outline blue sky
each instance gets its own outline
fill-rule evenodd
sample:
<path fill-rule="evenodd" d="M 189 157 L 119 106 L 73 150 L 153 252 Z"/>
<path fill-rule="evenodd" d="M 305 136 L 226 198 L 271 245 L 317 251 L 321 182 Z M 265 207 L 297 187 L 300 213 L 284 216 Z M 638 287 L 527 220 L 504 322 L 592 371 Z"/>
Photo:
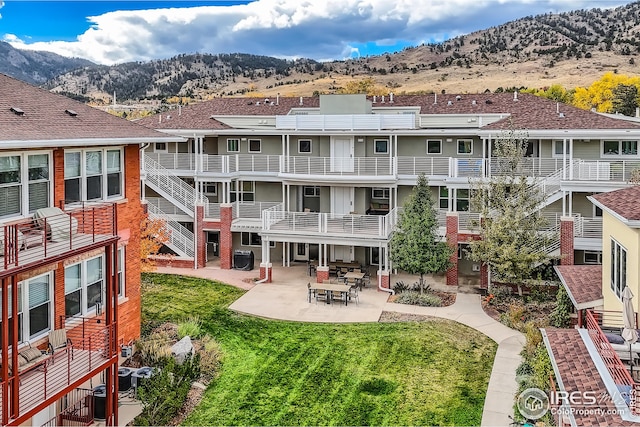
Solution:
<path fill-rule="evenodd" d="M 442 41 L 448 38 L 497 25 L 525 16 L 595 7 L 606 8 L 628 3 L 624 0 L 301 0 L 181 1 L 175 0 L 153 1 L 44 1 L 0 0 L 0 39 L 22 49 L 51 51 L 66 56 L 82 57 L 101 64 L 108 64 L 166 58 L 182 53 L 230 53 L 239 52 L 293 59 L 303 57 L 319 60 L 343 59 L 347 57 L 375 55 L 425 43 Z"/>

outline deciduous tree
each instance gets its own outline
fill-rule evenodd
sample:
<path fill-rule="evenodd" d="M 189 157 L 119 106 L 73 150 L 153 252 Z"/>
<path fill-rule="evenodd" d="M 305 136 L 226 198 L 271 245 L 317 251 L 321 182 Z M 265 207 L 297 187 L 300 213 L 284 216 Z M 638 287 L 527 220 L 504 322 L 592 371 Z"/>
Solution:
<path fill-rule="evenodd" d="M 146 272 L 153 271 L 155 268 L 155 262 L 149 256 L 157 254 L 160 249 L 169 239 L 169 232 L 166 228 L 164 221 L 157 219 L 149 219 L 148 217 L 144 217 L 141 223 L 140 240 L 141 271 Z"/>

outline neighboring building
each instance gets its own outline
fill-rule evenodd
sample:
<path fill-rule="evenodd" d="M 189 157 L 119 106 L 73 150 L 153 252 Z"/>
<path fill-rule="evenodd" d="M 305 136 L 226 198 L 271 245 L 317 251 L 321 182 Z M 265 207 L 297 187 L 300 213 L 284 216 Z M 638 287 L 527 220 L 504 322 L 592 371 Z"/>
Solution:
<path fill-rule="evenodd" d="M 358 262 L 378 270 L 380 286 L 388 286 L 390 265 L 387 251 L 390 234 L 403 201 L 410 193 L 419 173 L 426 173 L 439 211 L 441 234 L 463 249 L 471 234 L 469 223 L 479 217 L 469 211 L 470 177 L 488 178 L 499 172 L 499 160 L 492 156 L 492 144 L 509 129 L 524 132 L 529 139 L 523 174 L 537 180 L 547 196 L 544 208 L 552 230 L 563 228 L 562 249 L 559 240 L 548 251 L 563 255 L 563 263 L 600 263 L 601 212 L 586 199 L 592 194 L 627 187 L 631 172 L 640 167 L 640 123 L 637 119 L 606 116 L 527 94 L 510 93 L 486 94 L 373 96 L 361 95 L 322 95 L 318 97 L 220 98 L 183 107 L 140 120 L 145 126 L 189 139 L 177 144 L 158 143 L 143 150 L 143 197 L 148 201 L 150 215 L 171 219 L 172 241 L 167 244 L 177 256 L 170 263 L 201 267 L 209 260 L 219 260 L 221 268 L 232 268 L 234 250 L 252 250 L 260 264 L 260 277 L 270 280 L 271 264 L 317 260 L 319 281 L 327 275 L 328 265 L 337 260 Z M 464 258 L 462 249 L 447 277 L 448 283 L 485 278 L 481 267 Z"/>
<path fill-rule="evenodd" d="M 99 377 L 106 383 L 103 414 L 107 425 L 118 425 L 118 359 L 120 348 L 140 336 L 140 223 L 143 213 L 140 201 L 140 149 L 144 144 L 175 143 L 182 138 L 168 136 L 97 110 L 83 104 L 0 74 L 0 425 L 64 425 L 91 422 L 92 393 L 78 388 L 90 379 Z"/>
<path fill-rule="evenodd" d="M 602 228 L 601 265 L 556 266 L 556 270 L 578 313 L 578 329 L 543 329 L 544 340 L 554 368 L 558 390 L 569 393 L 576 397 L 565 402 L 563 409 L 566 415 L 558 418 L 560 426 L 569 425 L 632 425 L 640 423 L 640 405 L 636 396 L 640 391 L 638 357 L 640 351 L 634 343 L 630 350 L 619 335 L 623 326 L 622 313 L 622 293 L 627 285 L 634 295 L 633 306 L 637 314 L 640 307 L 640 266 L 637 261 L 640 256 L 640 186 L 633 186 L 628 188 L 592 196 L 588 198 L 602 213 Z M 597 397 L 597 404 L 588 401 L 589 396 Z M 630 367 L 632 357 L 635 368 Z"/>

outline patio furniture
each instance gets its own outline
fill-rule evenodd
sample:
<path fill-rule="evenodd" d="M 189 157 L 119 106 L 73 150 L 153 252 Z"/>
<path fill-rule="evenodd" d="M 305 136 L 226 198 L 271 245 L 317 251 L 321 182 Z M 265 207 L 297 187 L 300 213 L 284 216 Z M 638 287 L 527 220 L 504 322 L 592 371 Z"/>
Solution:
<path fill-rule="evenodd" d="M 331 302 L 339 301 L 342 305 L 343 300 L 346 306 L 347 304 L 348 289 L 347 288 L 346 292 L 342 290 L 331 290 Z"/>
<path fill-rule="evenodd" d="M 349 300 L 349 301 L 354 300 L 356 301 L 356 304 L 359 304 L 359 289 L 357 286 L 353 286 L 349 288 L 349 291 L 347 296 Z"/>
<path fill-rule="evenodd" d="M 310 304 L 312 296 L 315 298 L 316 298 L 316 294 L 317 290 L 311 288 L 311 284 L 310 281 L 307 285 L 308 291 L 308 301 Z"/>
<path fill-rule="evenodd" d="M 318 289 L 315 289 L 315 295 L 316 305 L 319 299 L 327 302 L 328 304 L 330 301 L 329 292 L 325 290 L 320 288 L 316 288 Z"/>
<path fill-rule="evenodd" d="M 55 360 L 55 354 L 60 353 L 59 349 L 65 352 L 70 352 L 72 360 L 73 358 L 73 351 L 72 342 L 67 336 L 65 329 L 58 329 L 49 332 L 49 336 L 48 338 L 49 344 L 49 349 L 52 356 L 51 359 L 51 363 L 53 364 Z"/>
<path fill-rule="evenodd" d="M 48 207 L 36 210 L 34 214 L 34 218 L 39 227 L 45 229 L 47 238 L 52 241 L 57 241 L 68 240 L 71 236 L 77 232 L 77 219 L 70 216 L 61 209 L 56 207 Z"/>
<path fill-rule="evenodd" d="M 49 355 L 46 351 L 42 351 L 36 347 L 32 347 L 30 343 L 29 345 L 18 352 L 18 371 L 21 375 L 38 368 L 45 368 L 46 364 L 49 359 Z M 9 370 L 9 375 L 12 375 L 13 371 L 12 366 L 12 357 L 10 354 L 8 366 Z"/>

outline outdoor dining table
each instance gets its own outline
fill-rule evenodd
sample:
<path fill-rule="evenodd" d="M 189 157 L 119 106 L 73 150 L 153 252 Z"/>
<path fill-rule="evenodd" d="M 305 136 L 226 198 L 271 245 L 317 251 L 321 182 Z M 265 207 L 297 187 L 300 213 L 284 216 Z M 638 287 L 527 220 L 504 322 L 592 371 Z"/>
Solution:
<path fill-rule="evenodd" d="M 362 283 L 362 279 L 364 278 L 365 274 L 364 272 L 348 272 L 342 277 L 346 280 L 351 279 L 355 279 L 356 284 L 360 287 L 361 287 Z"/>
<path fill-rule="evenodd" d="M 309 302 L 311 302 L 311 291 L 325 290 L 326 291 L 331 292 L 335 291 L 340 292 L 343 297 L 345 301 L 345 305 L 349 304 L 348 303 L 348 295 L 350 288 L 349 286 L 343 284 L 327 283 L 314 283 L 309 288 L 310 292 L 308 298 L 309 296 Z M 330 298 L 327 298 L 327 304 L 330 304 Z"/>

